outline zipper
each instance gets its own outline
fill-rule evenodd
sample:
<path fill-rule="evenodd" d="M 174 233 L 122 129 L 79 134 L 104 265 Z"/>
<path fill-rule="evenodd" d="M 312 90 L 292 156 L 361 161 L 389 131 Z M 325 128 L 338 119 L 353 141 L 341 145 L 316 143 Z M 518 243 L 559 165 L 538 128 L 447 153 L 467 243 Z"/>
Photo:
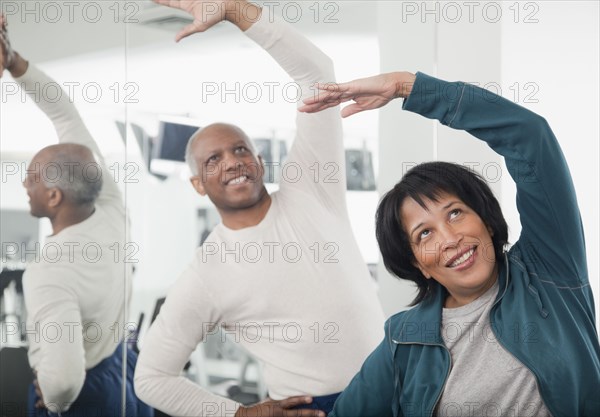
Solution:
<path fill-rule="evenodd" d="M 392 342 L 398 345 L 413 345 L 434 346 L 438 346 L 443 348 L 446 352 L 448 356 L 449 361 L 449 365 L 447 371 L 441 390 L 440 390 L 433 407 L 431 411 L 430 417 L 433 417 L 436 407 L 440 400 L 445 388 L 445 386 L 449 377 L 450 372 L 452 368 L 452 358 L 449 349 L 443 344 L 433 343 L 399 342 L 393 339 L 392 338 Z"/>
<path fill-rule="evenodd" d="M 450 363 L 444 383 L 441 389 L 435 402 L 431 412 L 430 417 L 433 417 L 436 408 L 440 400 L 445 388 L 452 366 L 452 358 L 450 352 L 446 346 L 442 344 L 434 344 L 434 345 L 443 347 L 446 351 L 448 355 Z M 496 300 L 492 306 L 492 308 L 503 298 L 507 290 L 509 281 L 509 272 L 508 257 L 505 253 L 504 259 L 505 257 L 506 277 L 506 281 L 504 290 L 500 297 Z M 496 337 L 497 341 L 499 339 Z"/>
<path fill-rule="evenodd" d="M 431 411 L 430 417 L 433 417 L 436 408 L 438 404 L 445 389 L 446 384 L 452 367 L 452 358 L 449 349 L 443 345 L 438 345 L 443 347 L 446 351 L 448 355 L 450 364 L 449 364 L 444 382 Z"/>
<path fill-rule="evenodd" d="M 532 369 L 532 368 L 518 358 L 503 344 L 501 340 L 496 333 L 495 327 L 493 321 L 492 323 L 493 313 L 492 315 L 494 309 L 498 303 L 504 296 L 508 287 L 509 279 L 509 272 L 508 257 L 505 253 L 506 279 L 506 283 L 504 291 L 500 297 L 495 301 L 490 310 L 489 317 L 490 322 L 490 326 L 495 337 L 500 346 L 514 359 L 520 363 L 524 366 L 531 372 L 535 379 L 537 389 L 543 404 L 546 409 L 550 411 L 550 409 L 547 405 L 542 393 L 540 389 L 539 378 L 537 374 Z"/>

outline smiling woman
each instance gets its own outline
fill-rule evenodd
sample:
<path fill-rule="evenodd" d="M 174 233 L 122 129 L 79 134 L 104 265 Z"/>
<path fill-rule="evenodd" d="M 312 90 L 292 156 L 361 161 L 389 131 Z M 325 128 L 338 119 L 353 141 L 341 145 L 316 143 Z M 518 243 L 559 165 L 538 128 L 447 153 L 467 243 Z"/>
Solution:
<path fill-rule="evenodd" d="M 403 222 L 411 232 L 410 239 L 415 260 L 414 264 L 426 279 L 431 280 L 434 276 L 450 293 L 444 305 L 450 308 L 465 305 L 477 298 L 490 288 L 497 279 L 497 271 L 495 267 L 495 256 L 488 258 L 486 251 L 492 245 L 490 230 L 477 214 L 455 196 L 444 194 L 437 200 L 426 200 L 422 206 L 413 199 L 405 200 L 401 209 Z"/>
<path fill-rule="evenodd" d="M 386 267 L 395 275 L 416 282 L 419 292 L 412 304 L 417 304 L 430 294 L 438 281 L 451 292 L 446 302 L 447 307 L 463 305 L 476 298 L 492 286 L 497 277 L 496 259 L 501 259 L 508 237 L 508 229 L 499 204 L 489 187 L 481 177 L 463 166 L 444 162 L 432 162 L 419 165 L 407 172 L 403 178 L 382 200 L 377 212 L 377 237 Z M 472 256 L 463 257 L 473 251 Z"/>
<path fill-rule="evenodd" d="M 456 129 L 466 130 L 504 157 L 509 173 L 515 182 L 522 232 L 516 243 L 506 252 L 507 226 L 497 201 L 483 179 L 462 166 L 436 161 L 415 166 L 383 198 L 377 211 L 377 237 L 386 267 L 394 276 L 416 282 L 419 291 L 413 309 L 393 315 L 386 324 L 386 336 L 339 398 L 330 416 L 475 415 L 494 415 L 571 416 L 597 416 L 600 411 L 594 388 L 600 385 L 600 348 L 595 326 L 594 303 L 587 270 L 583 229 L 571 175 L 557 140 L 545 119 L 499 96 L 464 82 L 449 83 L 421 73 L 395 72 L 342 84 L 319 86 L 321 93 L 306 101 L 301 111 L 314 112 L 351 100 L 355 102 L 341 110 L 345 116 L 386 105 L 395 98 L 405 98 L 403 108 Z"/>

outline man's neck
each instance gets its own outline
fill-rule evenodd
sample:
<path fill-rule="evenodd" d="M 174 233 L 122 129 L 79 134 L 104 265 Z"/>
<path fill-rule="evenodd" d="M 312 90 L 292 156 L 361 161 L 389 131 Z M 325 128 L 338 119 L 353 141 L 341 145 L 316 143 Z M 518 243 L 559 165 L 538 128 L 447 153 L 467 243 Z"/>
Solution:
<path fill-rule="evenodd" d="M 63 230 L 68 227 L 82 222 L 89 218 L 95 211 L 95 205 L 90 205 L 92 206 L 79 207 L 76 209 L 70 209 L 58 214 L 54 217 L 50 219 L 52 226 L 53 231 L 53 235 L 56 235 Z"/>
<path fill-rule="evenodd" d="M 219 210 L 220 215 L 223 223 L 227 228 L 234 230 L 238 230 L 258 225 L 265 217 L 271 205 L 271 197 L 265 189 L 264 194 L 256 204 L 249 208 L 229 211 Z"/>

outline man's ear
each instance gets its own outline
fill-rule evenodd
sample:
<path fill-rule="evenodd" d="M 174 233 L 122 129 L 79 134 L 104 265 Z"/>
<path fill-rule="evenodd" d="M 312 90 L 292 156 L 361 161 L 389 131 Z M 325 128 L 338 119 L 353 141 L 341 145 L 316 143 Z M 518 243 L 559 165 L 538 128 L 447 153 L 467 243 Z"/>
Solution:
<path fill-rule="evenodd" d="M 264 177 L 266 173 L 268 175 L 265 168 L 265 162 L 262 156 L 260 154 L 256 156 L 259 163 L 259 167 L 258 167 L 260 170 L 259 175 L 262 177 Z"/>
<path fill-rule="evenodd" d="M 55 208 L 60 205 L 64 198 L 64 196 L 63 191 L 56 187 L 54 187 L 46 190 L 47 199 L 48 203 L 48 207 L 53 208 Z"/>
<path fill-rule="evenodd" d="M 196 191 L 196 192 L 202 196 L 206 196 L 206 190 L 205 190 L 203 182 L 202 183 L 201 178 L 198 174 L 194 176 L 190 177 L 190 181 L 193 187 Z"/>

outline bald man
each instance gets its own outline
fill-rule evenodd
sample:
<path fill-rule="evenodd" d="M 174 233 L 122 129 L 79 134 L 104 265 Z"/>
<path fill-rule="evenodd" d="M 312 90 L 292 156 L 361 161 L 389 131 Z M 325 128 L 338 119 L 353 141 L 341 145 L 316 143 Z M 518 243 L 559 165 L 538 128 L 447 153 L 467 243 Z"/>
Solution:
<path fill-rule="evenodd" d="M 382 338 L 384 317 L 376 293 L 375 286 L 353 236 L 346 207 L 346 185 L 340 112 L 333 110 L 311 115 L 296 113 L 296 136 L 285 165 L 279 191 L 269 194 L 264 186 L 262 160 L 241 128 L 225 123 L 212 124 L 201 130 L 189 141 L 186 156 L 192 172 L 191 182 L 195 190 L 213 202 L 223 220 L 207 238 L 188 267 L 170 290 L 159 316 L 144 339 L 135 377 L 136 390 L 142 399 L 170 415 L 195 416 L 325 416 L 335 400 Z M 160 0 L 157 2 L 188 11 L 194 18 L 194 23 L 182 30 L 176 39 L 209 29 L 223 19 L 231 22 L 271 55 L 297 84 L 306 97 L 315 81 L 334 81 L 333 64 L 325 54 L 289 26 L 246 1 L 190 1 Z M 260 361 L 270 401 L 245 407 L 234 401 L 213 394 L 182 376 L 181 370 L 196 347 L 219 328 Z M 263 123 L 272 123 L 267 115 Z"/>
<path fill-rule="evenodd" d="M 68 143 L 57 145 L 51 145 L 39 151 L 30 162 L 27 176 L 24 182 L 30 201 L 31 214 L 36 217 L 48 217 L 51 222 L 54 236 L 68 226 L 82 222 L 91 216 L 95 209 L 95 202 L 102 187 L 102 176 L 97 177 L 93 181 L 87 178 L 84 169 L 93 167 L 96 172 L 100 172 L 90 148 L 80 144 Z"/>
<path fill-rule="evenodd" d="M 0 15 L 0 70 L 6 69 L 55 125 L 60 144 L 44 147 L 31 159 L 23 185 L 27 191 L 32 216 L 47 217 L 52 224 L 52 235 L 47 237 L 34 261 L 29 263 L 24 274 L 23 285 L 27 316 L 28 351 L 29 361 L 36 377 L 30 391 L 28 416 L 45 417 L 59 413 L 63 416 L 115 416 L 121 414 L 122 365 L 122 331 L 126 320 L 125 301 L 131 294 L 131 265 L 123 262 L 123 251 L 128 225 L 121 194 L 115 182 L 108 174 L 99 150 L 64 90 L 59 101 L 47 101 L 43 94 L 35 95 L 34 91 L 46 91 L 45 86 L 55 82 L 25 60 L 9 46 L 4 18 Z M 151 416 L 152 410 L 136 398 L 133 389 L 133 371 L 137 357 L 132 351 L 127 350 L 128 379 L 125 384 L 128 415 Z"/>
<path fill-rule="evenodd" d="M 262 157 L 257 155 L 252 142 L 244 132 L 239 127 L 224 123 L 216 123 L 199 130 L 188 143 L 186 151 L 186 160 L 193 174 L 191 182 L 196 191 L 203 196 L 208 196 L 217 208 L 222 219 L 223 224 L 232 229 L 236 230 L 256 225 L 263 219 L 271 204 L 271 198 L 264 185 L 262 177 L 264 171 Z"/>

